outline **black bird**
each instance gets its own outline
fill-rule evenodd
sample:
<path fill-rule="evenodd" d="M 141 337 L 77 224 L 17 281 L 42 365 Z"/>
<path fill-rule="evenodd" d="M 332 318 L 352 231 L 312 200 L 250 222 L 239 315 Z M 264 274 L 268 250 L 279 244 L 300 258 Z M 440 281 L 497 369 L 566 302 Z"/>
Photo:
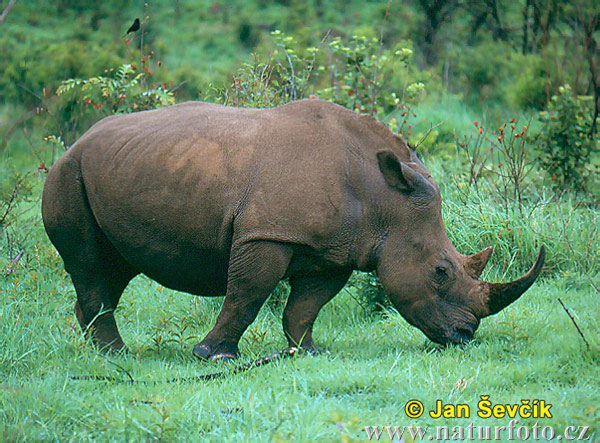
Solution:
<path fill-rule="evenodd" d="M 136 18 L 133 23 L 127 31 L 125 35 L 125 36 L 129 34 L 129 33 L 133 33 L 139 30 L 140 28 L 140 22 L 139 18 Z"/>

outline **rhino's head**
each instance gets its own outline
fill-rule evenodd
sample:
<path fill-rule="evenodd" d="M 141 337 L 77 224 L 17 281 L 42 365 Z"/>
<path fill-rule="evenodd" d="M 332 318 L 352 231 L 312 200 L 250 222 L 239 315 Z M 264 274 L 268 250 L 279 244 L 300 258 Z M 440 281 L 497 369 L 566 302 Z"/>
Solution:
<path fill-rule="evenodd" d="M 441 201 L 439 189 L 429 173 L 411 150 L 411 162 L 403 162 L 391 151 L 382 151 L 377 154 L 379 167 L 388 188 L 376 205 L 382 235 L 376 250 L 377 272 L 384 288 L 393 304 L 407 321 L 422 330 L 428 338 L 437 343 L 464 343 L 471 339 L 482 318 L 497 313 L 514 301 L 532 285 L 540 273 L 544 261 L 545 251 L 543 246 L 534 265 L 521 279 L 507 283 L 491 283 L 478 280 L 491 255 L 492 249 L 488 248 L 474 255 L 461 255 L 450 242 L 444 227 L 441 212 Z"/>

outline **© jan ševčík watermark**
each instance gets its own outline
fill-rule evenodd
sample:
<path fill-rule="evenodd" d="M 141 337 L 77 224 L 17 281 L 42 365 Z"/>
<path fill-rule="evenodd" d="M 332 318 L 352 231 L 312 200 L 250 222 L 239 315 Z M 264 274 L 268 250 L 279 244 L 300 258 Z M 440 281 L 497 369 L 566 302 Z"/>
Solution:
<path fill-rule="evenodd" d="M 468 404 L 446 404 L 441 400 L 437 400 L 434 405 L 426 414 L 433 420 L 479 417 L 485 419 L 507 419 L 511 420 L 505 425 L 477 425 L 470 423 L 465 426 L 455 426 L 451 427 L 442 425 L 434 427 L 420 426 L 368 426 L 364 428 L 367 438 L 372 441 L 384 440 L 388 439 L 392 441 L 421 440 L 479 441 L 484 440 L 497 441 L 534 440 L 559 441 L 590 440 L 591 436 L 589 426 L 567 426 L 558 432 L 554 427 L 537 423 L 530 425 L 520 425 L 518 419 L 552 419 L 552 404 L 540 399 L 523 399 L 518 403 L 510 404 L 498 403 L 494 404 L 487 395 L 482 395 L 477 405 L 477 409 L 472 411 Z M 425 414 L 425 407 L 421 401 L 414 399 L 406 403 L 404 409 L 407 417 L 414 419 L 419 418 Z"/>

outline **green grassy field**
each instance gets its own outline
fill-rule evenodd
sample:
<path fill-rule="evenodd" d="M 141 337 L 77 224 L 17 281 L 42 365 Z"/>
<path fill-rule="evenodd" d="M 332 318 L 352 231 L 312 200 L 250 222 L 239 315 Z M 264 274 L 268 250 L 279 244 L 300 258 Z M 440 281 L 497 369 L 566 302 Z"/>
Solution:
<path fill-rule="evenodd" d="M 565 160 L 580 154 L 592 121 L 590 66 L 582 42 L 600 38 L 598 23 L 591 37 L 580 34 L 597 7 L 593 0 L 453 2 L 449 1 L 323 0 L 180 0 L 173 2 L 34 0 L 17 3 L 0 27 L 0 293 L 0 441 L 84 441 L 346 442 L 367 440 L 366 426 L 508 426 L 510 417 L 482 419 L 475 414 L 482 395 L 496 404 L 516 404 L 537 398 L 551 404 L 552 418 L 519 418 L 519 425 L 552 426 L 558 436 L 567 426 L 588 427 L 588 441 L 600 441 L 600 228 L 598 194 L 600 154 L 598 141 L 577 171 L 589 172 L 587 187 L 558 186 L 553 168 L 542 165 L 544 135 L 553 133 Z M 435 346 L 393 310 L 376 311 L 369 297 L 376 291 L 373 278 L 356 274 L 349 285 L 322 311 L 315 326 L 315 342 L 327 352 L 316 356 L 301 355 L 210 381 L 188 380 L 204 374 L 232 370 L 238 363 L 206 363 L 193 357 L 191 349 L 213 326 L 223 300 L 195 297 L 163 288 L 142 275 L 133 280 L 123 295 L 115 316 L 130 353 L 106 355 L 94 348 L 83 335 L 73 313 L 75 291 L 43 229 L 39 201 L 45 177 L 44 167 L 50 167 L 62 148 L 42 140 L 58 134 L 68 146 L 97 119 L 110 113 L 110 106 L 95 110 L 80 96 L 56 95 L 62 80 L 109 75 L 123 63 L 141 64 L 141 55 L 152 54 L 150 82 L 175 89 L 175 101 L 199 99 L 222 102 L 237 89 L 240 106 L 254 106 L 253 100 L 271 94 L 261 107 L 291 100 L 287 70 L 313 73 L 304 95 L 327 98 L 326 89 L 345 91 L 337 100 L 346 106 L 371 84 L 382 97 L 362 103 L 382 103 L 391 91 L 403 101 L 379 107 L 376 117 L 388 124 L 404 112 L 409 126 L 400 129 L 412 144 L 424 141 L 417 151 L 441 187 L 446 228 L 453 244 L 464 255 L 493 245 L 494 254 L 482 278 L 489 281 L 509 281 L 529 269 L 542 243 L 548 251 L 542 276 L 522 298 L 495 316 L 484 319 L 471 344 L 458 347 Z M 508 163 L 491 152 L 501 124 L 530 125 L 525 160 L 531 172 L 523 181 L 523 208 L 505 199 L 499 163 Z M 277 290 L 242 339 L 240 364 L 287 347 L 281 326 L 282 290 Z M 403 407 L 416 398 L 430 411 L 437 401 L 471 406 L 471 418 L 409 418 Z M 481 136 L 485 124 L 484 163 L 478 190 L 468 184 L 468 162 L 458 145 L 464 136 Z M 540 115 L 565 83 L 583 96 L 545 127 Z M 368 56 L 367 45 L 352 56 L 329 47 L 335 38 L 352 47 L 355 35 L 371 38 L 375 56 Z M 252 62 L 268 63 L 275 74 L 269 82 L 256 77 Z M 144 20 L 144 34 L 123 35 L 136 16 Z M 270 33 L 276 29 L 293 38 L 293 53 Z M 405 91 L 422 82 L 423 89 L 403 107 Z M 317 46 L 325 34 L 321 58 L 308 58 L 308 47 Z M 406 65 L 398 64 L 396 48 L 415 54 Z M 584 340 L 561 305 L 559 297 L 577 322 Z M 110 101 L 104 92 L 96 98 L 99 103 Z M 367 76 L 362 70 L 384 63 Z M 392 440 L 384 430 L 380 441 Z M 545 16 L 547 33 L 540 34 Z"/>
<path fill-rule="evenodd" d="M 234 365 L 201 362 L 191 355 L 191 348 L 211 327 L 219 310 L 220 299 L 196 298 L 162 288 L 145 277 L 137 277 L 126 291 L 118 309 L 117 320 L 131 354 L 105 356 L 85 341 L 73 315 L 74 289 L 42 227 L 37 196 L 19 207 L 20 214 L 7 232 L 26 255 L 14 266 L 9 263 L 8 242 L 2 242 L 0 289 L 0 441 L 190 440 L 194 441 L 365 441 L 364 426 L 385 425 L 506 425 L 510 419 L 455 419 L 407 418 L 403 404 L 416 398 L 432 409 L 437 398 L 449 403 L 468 403 L 475 412 L 481 395 L 489 395 L 493 403 L 518 403 L 523 399 L 542 399 L 552 404 L 553 419 L 519 419 L 519 424 L 554 426 L 558 433 L 566 426 L 590 426 L 595 433 L 600 423 L 598 296 L 584 273 L 576 271 L 578 262 L 592 275 L 598 272 L 598 213 L 566 202 L 535 205 L 528 217 L 506 217 L 492 201 L 471 196 L 463 204 L 434 161 L 431 167 L 442 188 L 446 221 L 451 238 L 461 252 L 471 252 L 486 244 L 493 244 L 497 251 L 484 277 L 492 281 L 514 277 L 532 263 L 539 243 L 548 245 L 547 266 L 541 280 L 517 302 L 496 316 L 484 320 L 473 342 L 463 347 L 438 348 L 391 310 L 380 315 L 367 312 L 354 290 L 345 290 L 324 309 L 316 324 L 315 338 L 328 352 L 314 357 L 300 356 L 213 381 L 166 383 L 170 379 L 230 369 Z M 241 341 L 242 362 L 284 348 L 279 306 L 273 303 L 267 305 Z M 114 376 L 127 381 L 126 371 L 136 380 L 157 382 L 132 384 L 70 379 L 82 375 Z M 568 306 L 589 341 L 589 350 L 556 300 L 559 296 Z M 571 255 L 564 239 L 578 252 Z M 39 195 L 40 180 L 31 195 Z"/>

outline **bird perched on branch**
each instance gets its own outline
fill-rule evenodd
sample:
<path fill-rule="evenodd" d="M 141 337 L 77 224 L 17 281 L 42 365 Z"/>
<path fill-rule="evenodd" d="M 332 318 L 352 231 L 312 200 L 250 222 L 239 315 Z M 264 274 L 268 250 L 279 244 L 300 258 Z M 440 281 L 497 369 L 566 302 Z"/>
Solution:
<path fill-rule="evenodd" d="M 139 18 L 136 18 L 133 23 L 129 28 L 126 33 L 123 37 L 124 37 L 131 33 L 134 33 L 140 29 L 140 22 Z"/>

